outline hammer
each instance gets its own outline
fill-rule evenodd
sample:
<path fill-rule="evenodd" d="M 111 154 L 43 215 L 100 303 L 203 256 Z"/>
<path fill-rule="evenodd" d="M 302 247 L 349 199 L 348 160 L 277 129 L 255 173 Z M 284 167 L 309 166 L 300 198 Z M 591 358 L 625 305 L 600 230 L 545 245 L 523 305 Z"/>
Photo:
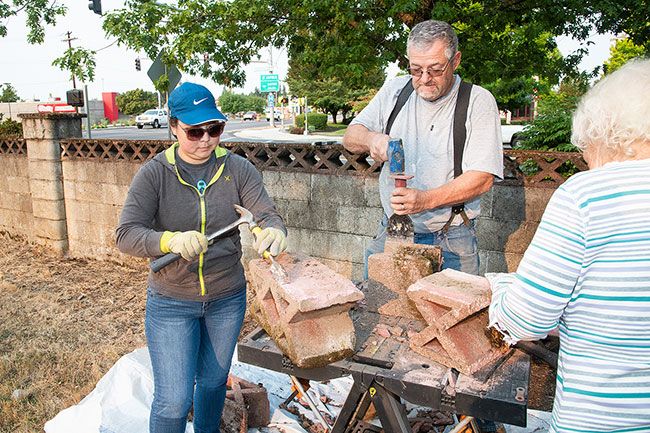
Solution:
<path fill-rule="evenodd" d="M 207 236 L 208 245 L 212 244 L 218 237 L 232 230 L 242 224 L 248 224 L 252 227 L 256 226 L 256 223 L 254 222 L 253 215 L 250 211 L 243 207 L 235 204 L 234 207 L 236 211 L 240 216 L 240 218 L 228 225 Z M 150 262 L 150 267 L 153 272 L 157 272 L 165 267 L 181 258 L 180 254 L 170 253 L 167 254 Z"/>

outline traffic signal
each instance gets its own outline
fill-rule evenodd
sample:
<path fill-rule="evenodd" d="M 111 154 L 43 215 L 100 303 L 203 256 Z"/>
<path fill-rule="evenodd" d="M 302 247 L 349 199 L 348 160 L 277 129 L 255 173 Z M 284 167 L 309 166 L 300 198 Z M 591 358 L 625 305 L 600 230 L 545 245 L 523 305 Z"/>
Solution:
<path fill-rule="evenodd" d="M 280 100 L 281 104 L 285 104 L 285 106 L 288 102 L 288 97 L 286 96 L 284 96 L 280 98 Z"/>
<path fill-rule="evenodd" d="M 102 15 L 102 13 L 101 0 L 90 0 L 88 4 L 88 8 L 98 15 Z"/>
<path fill-rule="evenodd" d="M 136 58 L 135 61 L 135 69 L 138 71 L 142 70 L 141 69 L 141 63 L 139 58 Z"/>

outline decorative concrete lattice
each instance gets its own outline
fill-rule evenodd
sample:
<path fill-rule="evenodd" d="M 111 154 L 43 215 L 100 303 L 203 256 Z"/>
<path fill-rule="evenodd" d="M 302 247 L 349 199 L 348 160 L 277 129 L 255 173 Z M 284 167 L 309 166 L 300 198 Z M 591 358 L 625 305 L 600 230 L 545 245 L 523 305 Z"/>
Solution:
<path fill-rule="evenodd" d="M 25 139 L 19 138 L 0 138 L 0 154 L 23 155 L 27 155 L 27 148 Z"/>
<path fill-rule="evenodd" d="M 371 160 L 367 154 L 353 154 L 349 152 L 340 144 L 300 143 L 263 143 L 241 142 L 228 142 L 223 144 L 234 153 L 247 158 L 260 170 L 293 171 L 341 175 L 341 174 L 362 175 L 367 176 L 378 175 L 381 168 L 380 164 Z"/>
<path fill-rule="evenodd" d="M 147 161 L 171 145 L 174 141 L 150 140 L 127 141 L 113 140 L 100 140 L 74 139 L 74 140 L 61 140 L 62 152 L 62 159 L 71 159 L 82 158 L 112 160 Z"/>
<path fill-rule="evenodd" d="M 556 188 L 564 182 L 569 177 L 562 173 L 585 171 L 589 169 L 580 152 L 549 152 L 522 150 L 504 150 L 504 180 L 508 183 L 530 187 L 552 188 Z"/>
<path fill-rule="evenodd" d="M 378 176 L 382 165 L 372 160 L 368 154 L 351 154 L 341 144 L 321 143 L 297 143 L 228 141 L 222 142 L 222 146 L 247 159 L 260 170 L 316 173 L 334 175 L 358 175 L 372 177 Z M 556 188 L 564 182 L 570 173 L 587 170 L 589 168 L 579 152 L 550 152 L 504 149 L 504 184 L 546 188 Z M 82 158 L 95 158 L 110 160 L 146 161 L 171 145 L 174 141 L 162 140 L 102 140 L 70 139 L 61 141 L 63 159 Z M 0 153 L 22 153 L 25 145 L 22 139 L 0 139 Z"/>

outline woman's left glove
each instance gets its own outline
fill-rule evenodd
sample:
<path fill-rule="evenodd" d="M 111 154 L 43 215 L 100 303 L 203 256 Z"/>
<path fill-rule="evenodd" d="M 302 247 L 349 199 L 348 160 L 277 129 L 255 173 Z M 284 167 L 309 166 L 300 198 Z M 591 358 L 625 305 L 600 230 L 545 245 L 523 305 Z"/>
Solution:
<path fill-rule="evenodd" d="M 257 250 L 261 256 L 267 249 L 272 256 L 276 256 L 286 249 L 287 244 L 286 241 L 286 236 L 282 230 L 272 227 L 268 227 L 256 233 L 253 248 Z"/>

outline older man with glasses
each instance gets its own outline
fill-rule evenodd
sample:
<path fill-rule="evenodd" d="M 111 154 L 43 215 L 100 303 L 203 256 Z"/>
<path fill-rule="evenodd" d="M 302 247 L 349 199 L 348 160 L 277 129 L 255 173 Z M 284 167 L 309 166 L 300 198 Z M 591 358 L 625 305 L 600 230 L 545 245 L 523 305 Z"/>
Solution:
<path fill-rule="evenodd" d="M 375 238 L 366 252 L 366 278 L 368 256 L 383 251 L 388 217 L 393 214 L 408 215 L 413 219 L 416 243 L 440 245 L 443 252 L 443 268 L 451 268 L 474 274 L 479 272 L 478 250 L 474 222 L 480 212 L 480 196 L 491 188 L 495 177 L 503 178 L 503 161 L 499 114 L 494 97 L 485 89 L 465 83 L 455 73 L 461 60 L 457 36 L 449 24 L 438 21 L 425 21 L 414 26 L 408 38 L 407 48 L 410 75 L 400 76 L 386 82 L 364 110 L 352 122 L 343 139 L 343 144 L 349 151 L 357 153 L 368 152 L 375 161 L 386 161 L 389 138 L 403 139 L 407 174 L 414 175 L 405 188 L 396 188 L 389 174 L 388 164 L 384 164 L 380 175 L 379 186 L 382 205 L 385 213 Z M 458 104 L 466 108 L 466 116 L 455 113 Z M 454 149 L 454 134 L 466 139 L 456 138 L 458 151 Z M 454 152 L 460 163 L 454 164 Z"/>

